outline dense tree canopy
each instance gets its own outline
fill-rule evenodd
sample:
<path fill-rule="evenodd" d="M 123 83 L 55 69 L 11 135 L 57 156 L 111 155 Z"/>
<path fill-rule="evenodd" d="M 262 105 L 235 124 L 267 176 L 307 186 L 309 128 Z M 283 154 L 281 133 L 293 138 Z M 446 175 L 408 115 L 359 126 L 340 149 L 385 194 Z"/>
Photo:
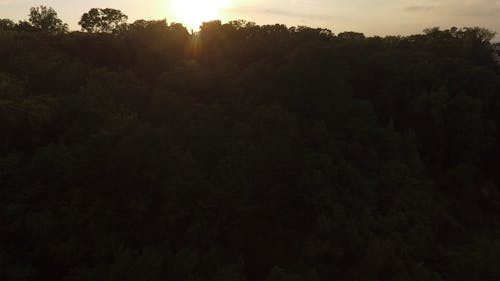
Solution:
<path fill-rule="evenodd" d="M 258 24 L 242 21 L 204 23 L 199 33 L 191 34 L 182 25 L 163 21 L 139 20 L 114 32 L 92 23 L 85 32 L 64 33 L 53 37 L 54 25 L 39 19 L 55 13 L 37 9 L 31 22 L 0 21 L 0 241 L 0 280 L 62 280 L 66 281 L 121 280 L 279 281 L 286 280 L 324 281 L 328 280 L 433 281 L 500 280 L 500 173 L 500 67 L 492 58 L 491 32 L 481 28 L 428 29 L 424 33 L 410 36 L 369 37 L 357 32 L 332 33 L 329 29 Z"/>

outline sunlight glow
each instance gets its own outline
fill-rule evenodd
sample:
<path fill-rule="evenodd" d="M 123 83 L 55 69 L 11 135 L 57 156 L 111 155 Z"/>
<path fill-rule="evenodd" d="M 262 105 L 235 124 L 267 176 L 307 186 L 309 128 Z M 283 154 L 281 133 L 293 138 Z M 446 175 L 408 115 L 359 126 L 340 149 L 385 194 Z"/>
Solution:
<path fill-rule="evenodd" d="M 213 20 L 220 19 L 222 11 L 230 6 L 230 0 L 171 0 L 170 5 L 171 10 L 174 14 L 175 20 L 183 24 L 189 28 L 196 29 L 204 22 Z"/>

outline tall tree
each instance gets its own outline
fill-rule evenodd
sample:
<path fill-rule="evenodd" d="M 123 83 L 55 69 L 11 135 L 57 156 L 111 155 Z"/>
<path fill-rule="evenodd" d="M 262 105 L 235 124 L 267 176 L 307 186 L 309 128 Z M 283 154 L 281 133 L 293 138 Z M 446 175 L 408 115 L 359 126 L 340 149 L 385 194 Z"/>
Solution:
<path fill-rule="evenodd" d="M 33 27 L 43 32 L 51 34 L 62 33 L 67 32 L 68 28 L 67 24 L 63 23 L 61 19 L 59 19 L 57 13 L 53 8 L 44 6 L 40 6 L 38 7 L 32 7 L 30 10 L 29 21 Z"/>
<path fill-rule="evenodd" d="M 79 23 L 83 30 L 92 33 L 115 33 L 125 26 L 128 16 L 122 13 L 120 10 L 108 8 L 103 9 L 99 8 L 93 8 L 88 12 L 83 14 Z"/>

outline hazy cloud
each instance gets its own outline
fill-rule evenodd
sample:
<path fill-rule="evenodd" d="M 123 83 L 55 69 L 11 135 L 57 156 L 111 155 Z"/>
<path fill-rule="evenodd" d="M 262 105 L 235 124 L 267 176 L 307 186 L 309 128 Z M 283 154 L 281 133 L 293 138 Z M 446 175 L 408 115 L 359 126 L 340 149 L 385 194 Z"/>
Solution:
<path fill-rule="evenodd" d="M 270 8 L 250 7 L 239 7 L 237 8 L 229 9 L 228 12 L 235 14 L 256 14 L 265 15 L 278 16 L 282 16 L 290 18 L 300 18 L 298 19 L 311 18 L 325 20 L 332 18 L 332 15 L 317 13 L 313 13 L 301 12 L 290 10 Z"/>
<path fill-rule="evenodd" d="M 408 6 L 403 8 L 403 10 L 407 12 L 426 12 L 431 10 L 434 9 L 434 6 Z"/>

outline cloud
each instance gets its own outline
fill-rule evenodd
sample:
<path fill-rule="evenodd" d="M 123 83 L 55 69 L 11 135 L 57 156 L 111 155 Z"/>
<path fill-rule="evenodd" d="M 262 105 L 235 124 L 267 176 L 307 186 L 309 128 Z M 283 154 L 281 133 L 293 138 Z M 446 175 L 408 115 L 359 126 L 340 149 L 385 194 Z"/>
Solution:
<path fill-rule="evenodd" d="M 478 3 L 472 3 L 467 6 L 456 9 L 458 15 L 468 17 L 496 17 L 500 16 L 500 1 L 493 1 L 486 3 L 483 1 L 478 1 Z"/>
<path fill-rule="evenodd" d="M 404 11 L 409 12 L 425 12 L 433 10 L 436 7 L 432 6 L 420 5 L 417 5 L 413 6 L 408 6 L 403 8 Z"/>
<path fill-rule="evenodd" d="M 330 19 L 331 17 L 330 15 L 315 13 L 307 13 L 293 12 L 284 10 L 272 9 L 264 9 L 266 10 L 261 10 L 260 13 L 271 15 L 279 15 L 294 18 L 306 18 L 325 19 Z"/>
<path fill-rule="evenodd" d="M 447 17 L 456 17 L 460 18 L 465 17 L 477 17 L 479 20 L 483 17 L 496 17 L 500 15 L 500 0 L 463 0 L 459 2 L 455 0 L 439 0 L 441 1 L 436 1 L 432 4 L 426 4 L 410 6 L 404 9 L 407 11 L 424 11 L 434 10 L 442 16 Z"/>
<path fill-rule="evenodd" d="M 273 8 L 249 7 L 236 7 L 227 11 L 236 14 L 252 14 L 276 16 L 282 16 L 290 18 L 303 19 L 310 19 L 312 18 L 322 20 L 327 20 L 332 18 L 332 15 L 311 12 L 311 13 L 292 11 L 294 10 L 289 10 Z"/>

